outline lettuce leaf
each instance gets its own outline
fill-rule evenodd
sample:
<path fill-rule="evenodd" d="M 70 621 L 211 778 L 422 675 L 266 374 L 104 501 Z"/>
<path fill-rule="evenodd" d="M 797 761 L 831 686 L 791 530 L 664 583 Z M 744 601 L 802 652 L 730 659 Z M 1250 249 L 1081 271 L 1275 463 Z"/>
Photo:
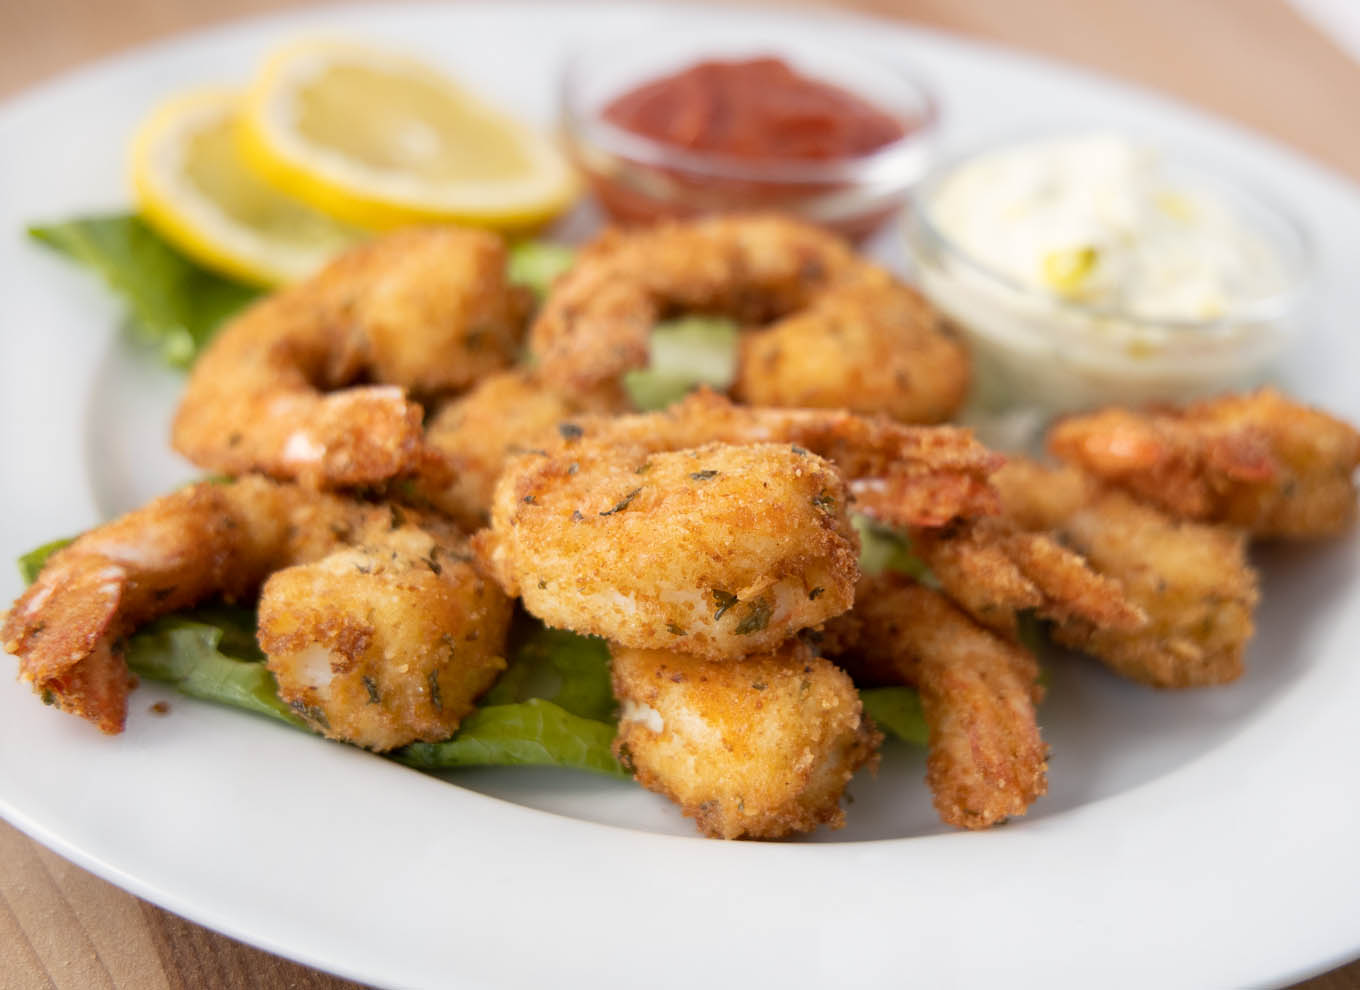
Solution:
<path fill-rule="evenodd" d="M 127 306 L 133 336 L 157 351 L 163 360 L 175 367 L 187 367 L 219 326 L 259 294 L 257 290 L 208 271 L 176 250 L 134 214 L 113 214 L 29 227 L 30 237 L 98 273 Z"/>
<path fill-rule="evenodd" d="M 914 689 L 902 686 L 861 689 L 860 694 L 864 709 L 879 727 L 892 736 L 913 744 L 926 745 L 930 735 L 922 711 L 919 696 Z"/>
<path fill-rule="evenodd" d="M 736 374 L 738 329 L 734 322 L 724 318 L 708 316 L 690 316 L 662 322 L 653 329 L 649 344 L 649 368 L 628 372 L 624 378 L 624 386 L 635 405 L 644 412 L 664 408 L 698 386 L 706 385 L 722 392 L 731 386 Z"/>
<path fill-rule="evenodd" d="M 510 247 L 507 266 L 507 276 L 510 283 L 528 288 L 540 300 L 546 296 L 556 278 L 571 267 L 576 257 L 576 250 L 569 246 L 540 241 L 530 240 L 518 242 Z"/>
<path fill-rule="evenodd" d="M 169 684 L 189 696 L 265 715 L 305 729 L 303 721 L 279 698 L 273 676 L 262 662 L 254 636 L 254 614 L 246 610 L 229 610 L 225 607 L 174 614 L 156 620 L 128 639 L 124 656 L 129 668 L 139 676 Z"/>
<path fill-rule="evenodd" d="M 17 561 L 18 567 L 25 585 L 30 585 L 35 581 L 48 559 L 59 550 L 70 544 L 74 538 L 63 538 L 48 542 L 20 556 Z"/>
<path fill-rule="evenodd" d="M 938 581 L 925 563 L 913 553 L 909 537 L 904 534 L 880 524 L 863 515 L 856 514 L 850 519 L 861 539 L 860 567 L 863 572 L 870 575 L 876 575 L 889 570 L 904 574 L 927 586 L 938 587 Z"/>
<path fill-rule="evenodd" d="M 546 627 L 535 620 L 525 619 L 516 632 L 517 645 L 511 650 L 511 663 L 481 701 L 485 705 L 510 705 L 533 699 L 546 700 L 581 718 L 613 723 L 616 705 L 610 682 L 608 646 L 604 640 Z"/>
<path fill-rule="evenodd" d="M 480 708 L 467 717 L 453 739 L 438 743 L 415 743 L 390 754 L 392 758 L 406 765 L 422 769 L 443 769 L 472 766 L 534 765 L 571 767 L 616 776 L 628 776 L 612 755 L 611 746 L 615 733 L 614 724 L 581 717 L 546 699 L 532 698 L 521 703 L 490 705 Z"/>

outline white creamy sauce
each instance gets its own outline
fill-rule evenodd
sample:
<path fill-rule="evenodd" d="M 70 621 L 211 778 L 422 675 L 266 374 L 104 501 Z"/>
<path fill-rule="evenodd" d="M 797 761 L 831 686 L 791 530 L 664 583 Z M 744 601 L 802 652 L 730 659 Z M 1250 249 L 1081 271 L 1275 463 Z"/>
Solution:
<path fill-rule="evenodd" d="M 931 300 L 968 332 L 977 382 L 968 416 L 976 425 L 1027 407 L 1052 414 L 1106 405 L 1180 400 L 1257 383 L 1300 325 L 1299 309 L 1290 301 L 1306 267 L 1306 246 L 1273 206 L 1217 174 L 1208 173 L 1120 135 L 1099 133 L 1021 142 L 967 159 L 934 182 L 910 228 L 920 283 Z"/>
<path fill-rule="evenodd" d="M 1193 187 L 1169 175 L 1159 152 L 1114 134 L 1093 134 L 1023 144 L 983 155 L 963 165 L 942 183 L 930 204 L 930 216 L 938 228 L 972 258 L 1015 283 L 1142 320 L 1195 321 L 1216 318 L 1241 303 L 1276 293 L 1282 286 L 1282 267 L 1272 251 L 1224 202 L 1206 189 Z"/>

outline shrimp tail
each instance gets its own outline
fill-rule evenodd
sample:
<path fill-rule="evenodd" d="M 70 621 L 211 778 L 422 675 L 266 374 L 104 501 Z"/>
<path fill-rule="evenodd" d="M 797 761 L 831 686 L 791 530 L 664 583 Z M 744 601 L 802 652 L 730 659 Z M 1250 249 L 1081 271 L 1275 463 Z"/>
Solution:
<path fill-rule="evenodd" d="M 104 733 L 117 734 L 124 728 L 129 677 L 122 658 L 110 642 L 122 598 L 122 584 L 96 572 L 83 572 L 56 586 L 34 585 L 17 601 L 0 629 L 0 639 L 6 650 L 19 656 L 19 678 L 30 683 L 45 702 L 96 724 Z"/>

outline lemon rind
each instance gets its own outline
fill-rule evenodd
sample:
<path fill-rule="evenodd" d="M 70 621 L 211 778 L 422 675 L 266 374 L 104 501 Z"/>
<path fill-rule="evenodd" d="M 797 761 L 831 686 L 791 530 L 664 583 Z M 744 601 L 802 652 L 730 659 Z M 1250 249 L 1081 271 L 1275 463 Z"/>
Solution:
<path fill-rule="evenodd" d="M 184 133 L 207 119 L 239 111 L 243 91 L 229 87 L 204 87 L 185 92 L 161 103 L 137 130 L 131 143 L 130 170 L 134 196 L 140 215 L 161 236 L 198 263 L 243 282 L 268 287 L 292 281 L 309 273 L 325 258 L 323 254 L 288 249 L 254 235 L 179 181 L 174 156 L 179 153 Z"/>
<path fill-rule="evenodd" d="M 530 229 L 560 215 L 579 195 L 579 179 L 552 141 L 484 103 L 453 81 L 417 61 L 401 55 L 341 41 L 305 41 L 284 47 L 267 59 L 248 91 L 239 134 L 241 155 L 253 170 L 284 192 L 336 218 L 361 227 L 378 230 L 425 222 L 456 222 L 507 230 Z M 297 78 L 309 70 L 309 64 L 338 57 L 397 67 L 402 71 L 434 77 L 466 104 L 491 118 L 519 141 L 537 167 L 528 179 L 511 182 L 452 184 L 441 188 L 429 183 L 383 175 L 304 142 L 287 127 L 288 96 Z"/>

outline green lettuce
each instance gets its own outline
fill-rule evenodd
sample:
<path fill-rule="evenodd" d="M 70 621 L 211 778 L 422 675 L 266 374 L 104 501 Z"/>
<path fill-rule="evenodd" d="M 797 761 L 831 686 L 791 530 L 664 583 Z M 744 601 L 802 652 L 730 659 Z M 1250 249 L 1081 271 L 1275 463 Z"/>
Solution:
<path fill-rule="evenodd" d="M 615 734 L 615 704 L 610 685 L 608 648 L 603 640 L 545 627 L 537 621 L 523 616 L 514 629 L 510 664 L 449 741 L 411 745 L 388 755 L 400 762 L 425 769 L 526 764 L 572 767 L 615 775 L 624 773 L 609 749 Z M 257 621 L 254 610 L 216 603 L 175 613 L 151 622 L 125 641 L 125 659 L 130 670 L 144 678 L 167 683 L 191 697 L 265 715 L 305 730 L 305 724 L 280 697 L 255 636 Z M 19 557 L 19 566 L 26 582 L 31 584 L 50 555 L 71 541 L 65 539 L 50 542 Z"/>
<path fill-rule="evenodd" d="M 860 694 L 864 709 L 879 727 L 892 736 L 913 744 L 924 745 L 928 743 L 929 733 L 922 710 L 919 696 L 914 689 L 903 686 L 861 689 Z"/>
<path fill-rule="evenodd" d="M 512 662 L 482 700 L 484 705 L 510 705 L 534 699 L 546 700 L 581 718 L 613 723 L 616 705 L 611 689 L 608 646 L 604 640 L 546 627 L 534 620 L 525 619 L 516 632 L 517 645 L 511 649 Z"/>
<path fill-rule="evenodd" d="M 649 343 L 649 368 L 628 372 L 624 378 L 624 386 L 637 408 L 646 411 L 664 408 L 702 384 L 723 392 L 731 386 L 736 374 L 738 329 L 734 322 L 724 318 L 708 316 L 690 316 L 662 322 L 653 329 Z"/>
<path fill-rule="evenodd" d="M 303 729 L 305 724 L 278 695 L 275 680 L 264 664 L 254 637 L 254 614 L 247 610 L 230 610 L 224 607 L 173 614 L 151 622 L 126 641 L 125 658 L 130 670 L 142 677 L 167 683 L 189 696 L 275 718 Z"/>
<path fill-rule="evenodd" d="M 114 214 L 30 227 L 28 233 L 33 239 L 96 271 L 126 305 L 133 336 L 154 349 L 172 366 L 187 367 L 221 324 L 259 294 L 257 290 L 209 271 L 173 248 L 139 218 L 131 214 Z"/>
<path fill-rule="evenodd" d="M 566 767 L 593 771 L 616 776 L 628 776 L 612 755 L 611 746 L 615 733 L 614 724 L 580 717 L 545 699 L 532 698 L 524 702 L 481 707 L 465 719 L 457 734 L 446 742 L 412 744 L 390 754 L 392 758 L 406 765 L 422 769 L 443 769 L 472 766 L 533 765 Z"/>
<path fill-rule="evenodd" d="M 540 300 L 546 296 L 556 278 L 570 268 L 576 257 L 575 249 L 565 245 L 530 240 L 516 243 L 510 247 L 507 266 L 507 276 L 510 283 L 528 288 Z"/>
<path fill-rule="evenodd" d="M 48 542 L 20 556 L 17 562 L 20 573 L 25 584 L 32 584 L 50 557 L 59 550 L 70 544 L 73 538 L 63 538 Z"/>
<path fill-rule="evenodd" d="M 401 763 L 424 769 L 444 769 L 468 766 L 519 765 L 563 766 L 615 775 L 626 775 L 609 748 L 615 735 L 615 703 L 610 685 L 608 645 L 602 640 L 550 628 L 523 616 L 512 635 L 511 662 L 453 738 L 441 743 L 416 743 L 390 754 Z"/>
<path fill-rule="evenodd" d="M 938 588 L 938 582 L 929 568 L 912 550 L 909 537 L 905 534 L 884 526 L 863 515 L 855 514 L 850 518 L 861 540 L 860 567 L 865 574 L 876 575 L 888 570 L 904 574 L 923 584 Z"/>

